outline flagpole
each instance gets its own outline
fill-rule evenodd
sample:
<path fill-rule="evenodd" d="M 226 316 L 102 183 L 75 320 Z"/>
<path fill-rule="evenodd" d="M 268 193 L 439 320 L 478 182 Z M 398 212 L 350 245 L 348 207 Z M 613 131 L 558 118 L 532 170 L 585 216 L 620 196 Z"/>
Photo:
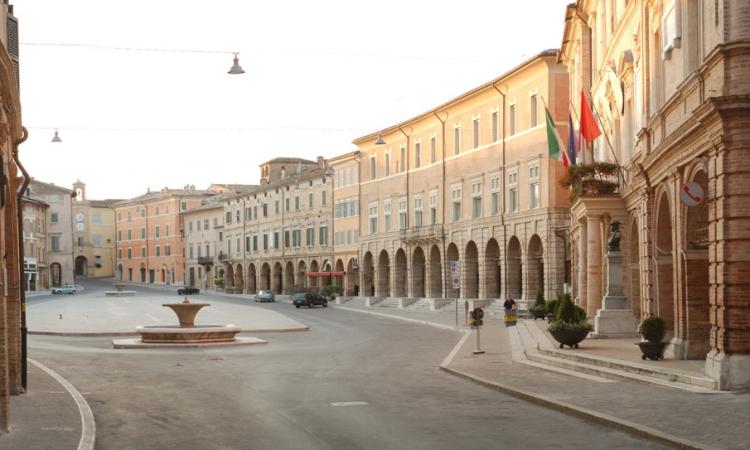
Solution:
<path fill-rule="evenodd" d="M 602 130 L 602 134 L 604 135 L 611 154 L 614 160 L 618 167 L 620 167 L 620 164 L 613 147 L 611 143 L 601 120 L 601 118 L 593 102 L 590 102 L 595 116 L 600 125 Z M 584 92 L 584 96 L 586 95 Z M 618 172 L 619 174 L 619 169 Z"/>

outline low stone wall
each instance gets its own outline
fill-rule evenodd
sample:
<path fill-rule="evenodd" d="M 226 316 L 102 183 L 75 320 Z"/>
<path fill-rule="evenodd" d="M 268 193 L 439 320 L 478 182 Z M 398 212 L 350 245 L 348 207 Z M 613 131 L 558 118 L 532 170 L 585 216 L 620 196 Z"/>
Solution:
<path fill-rule="evenodd" d="M 400 309 L 404 309 L 411 305 L 415 303 L 420 299 L 417 298 L 399 298 L 398 301 L 398 308 Z"/>

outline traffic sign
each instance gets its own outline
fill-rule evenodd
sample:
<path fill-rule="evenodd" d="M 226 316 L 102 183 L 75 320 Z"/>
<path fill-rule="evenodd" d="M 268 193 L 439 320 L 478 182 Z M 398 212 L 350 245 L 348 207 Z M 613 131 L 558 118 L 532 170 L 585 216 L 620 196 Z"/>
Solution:
<path fill-rule="evenodd" d="M 680 199 L 685 206 L 691 207 L 699 205 L 704 199 L 705 194 L 702 188 L 698 183 L 694 182 L 689 182 L 683 186 L 680 192 Z"/>

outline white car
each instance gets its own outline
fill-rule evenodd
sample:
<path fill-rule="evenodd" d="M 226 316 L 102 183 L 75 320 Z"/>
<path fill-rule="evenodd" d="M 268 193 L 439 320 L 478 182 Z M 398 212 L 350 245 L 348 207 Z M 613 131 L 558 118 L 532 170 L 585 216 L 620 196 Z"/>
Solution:
<path fill-rule="evenodd" d="M 66 294 L 71 295 L 76 294 L 77 290 L 75 285 L 68 284 L 64 284 L 62 287 L 58 287 L 52 288 L 52 294 Z"/>

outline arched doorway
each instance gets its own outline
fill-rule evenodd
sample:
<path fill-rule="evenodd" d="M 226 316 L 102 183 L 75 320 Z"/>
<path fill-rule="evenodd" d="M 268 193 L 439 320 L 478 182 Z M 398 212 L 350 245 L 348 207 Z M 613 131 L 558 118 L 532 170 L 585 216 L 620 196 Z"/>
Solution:
<path fill-rule="evenodd" d="M 543 253 L 543 248 L 541 238 L 535 233 L 530 239 L 527 252 L 527 300 L 535 299 L 540 293 L 544 296 L 544 276 Z"/>
<path fill-rule="evenodd" d="M 88 276 L 88 268 L 87 261 L 86 257 L 81 255 L 75 258 L 75 276 Z"/>
<path fill-rule="evenodd" d="M 673 263 L 673 249 L 672 230 L 671 209 L 666 193 L 662 193 L 657 204 L 655 251 L 657 269 L 655 282 L 656 298 L 656 309 L 655 313 L 664 319 L 668 338 L 675 336 L 675 323 Z"/>
<path fill-rule="evenodd" d="M 412 260 L 412 297 L 419 298 L 425 297 L 426 293 L 426 279 L 425 256 L 421 247 L 416 247 L 413 253 Z"/>
<path fill-rule="evenodd" d="M 484 271 L 484 287 L 485 297 L 489 299 L 498 298 L 500 297 L 501 277 L 501 269 L 499 263 L 499 256 L 500 252 L 498 242 L 493 238 L 491 238 L 486 245 Z"/>
<path fill-rule="evenodd" d="M 702 203 L 693 207 L 685 207 L 685 229 L 686 249 L 684 256 L 686 266 L 684 270 L 685 282 L 686 314 L 687 327 L 685 338 L 687 342 L 686 355 L 687 359 L 703 359 L 710 350 L 710 335 L 711 327 L 710 318 L 709 287 L 708 212 L 709 196 L 707 178 L 705 172 L 699 170 L 691 180 L 696 183 L 704 190 L 705 197 Z"/>
<path fill-rule="evenodd" d="M 260 290 L 270 290 L 271 280 L 271 269 L 269 263 L 264 263 L 261 268 L 260 285 Z"/>
<path fill-rule="evenodd" d="M 446 294 L 447 298 L 457 298 L 458 296 L 459 290 L 453 288 L 453 285 L 451 271 L 451 261 L 459 261 L 459 252 L 457 246 L 451 242 L 448 247 L 446 251 L 447 260 L 446 273 Z"/>
<path fill-rule="evenodd" d="M 234 270 L 232 264 L 226 264 L 226 270 L 224 280 L 225 291 L 229 293 L 233 292 L 234 288 Z"/>
<path fill-rule="evenodd" d="M 295 290 L 294 287 L 294 264 L 290 261 L 288 261 L 285 266 L 284 273 L 284 287 L 283 285 L 284 291 L 288 294 L 293 294 Z"/>
<path fill-rule="evenodd" d="M 356 258 L 350 258 L 347 264 L 346 270 L 345 281 L 345 288 L 346 290 L 345 295 L 350 296 L 357 296 L 360 294 L 359 277 L 359 271 Z"/>
<path fill-rule="evenodd" d="M 320 271 L 319 268 L 318 262 L 315 260 L 313 260 L 310 265 L 310 272 L 314 273 L 317 275 L 312 277 L 308 277 L 309 279 L 308 278 L 309 285 L 312 289 L 317 290 L 319 286 L 319 282 L 317 274 Z"/>
<path fill-rule="evenodd" d="M 167 281 L 167 270 L 166 266 L 163 266 L 160 270 L 160 282 L 162 283 L 166 283 Z"/>
<path fill-rule="evenodd" d="M 244 273 L 243 268 L 241 264 L 237 264 L 235 271 L 235 276 L 234 287 L 236 293 L 242 293 L 244 288 Z"/>
<path fill-rule="evenodd" d="M 343 294 L 344 290 L 344 276 L 340 275 L 333 276 L 333 283 L 336 287 L 338 292 Z M 337 259 L 335 266 L 335 272 L 344 273 L 344 264 L 341 259 Z"/>
<path fill-rule="evenodd" d="M 378 258 L 377 281 L 375 296 L 380 297 L 385 297 L 390 296 L 390 262 L 388 253 L 386 250 L 382 250 Z"/>
<path fill-rule="evenodd" d="M 319 286 L 321 289 L 326 286 L 330 285 L 332 282 L 332 278 L 329 274 L 332 272 L 333 268 L 329 260 L 324 260 L 321 266 L 321 272 L 329 275 L 323 275 L 319 276 Z"/>
<path fill-rule="evenodd" d="M 628 265 L 630 285 L 628 295 L 630 302 L 630 307 L 636 317 L 640 322 L 641 316 L 641 291 L 640 268 L 639 264 L 640 256 L 640 244 L 638 223 L 635 213 L 630 222 L 629 228 L 626 237 L 629 243 L 628 250 L 628 255 L 629 261 Z"/>
<path fill-rule="evenodd" d="M 507 273 L 507 294 L 510 298 L 517 299 L 521 299 L 522 275 L 521 249 L 520 242 L 517 237 L 512 236 L 508 242 L 508 248 L 506 253 Z"/>
<path fill-rule="evenodd" d="M 464 298 L 475 299 L 479 297 L 479 279 L 478 256 L 478 250 L 474 241 L 469 241 L 466 246 L 465 253 L 463 272 L 465 279 L 465 293 Z"/>
<path fill-rule="evenodd" d="M 302 289 L 306 289 L 308 285 L 306 278 L 306 263 L 303 261 L 299 261 L 298 266 L 297 278 L 299 287 Z"/>
<path fill-rule="evenodd" d="M 429 298 L 442 298 L 442 274 L 441 253 L 438 245 L 432 245 L 430 252 L 430 264 L 429 268 L 430 272 L 430 281 Z"/>
<path fill-rule="evenodd" d="M 52 263 L 50 266 L 50 283 L 52 287 L 58 287 L 62 286 L 62 269 L 60 263 Z M 118 270 L 119 279 L 123 278 L 122 277 L 122 265 L 119 265 Z"/>
<path fill-rule="evenodd" d="M 272 292 L 275 294 L 282 294 L 282 287 L 283 273 L 282 266 L 280 262 L 276 262 L 273 267 L 272 288 Z"/>
<path fill-rule="evenodd" d="M 369 251 L 365 253 L 363 260 L 362 275 L 362 290 L 361 295 L 363 296 L 370 297 L 374 296 L 374 272 L 373 255 Z"/>
<path fill-rule="evenodd" d="M 145 264 L 141 263 L 140 266 L 139 270 L 140 272 L 140 281 L 141 283 L 145 283 L 146 281 L 146 269 Z"/>
<path fill-rule="evenodd" d="M 256 277 L 257 277 L 255 264 L 251 263 L 248 266 L 248 274 L 247 279 L 248 289 L 248 293 L 257 293 L 257 284 Z"/>
<path fill-rule="evenodd" d="M 405 252 L 402 248 L 399 248 L 396 253 L 395 258 L 395 277 L 393 289 L 393 297 L 406 297 L 407 293 L 407 260 Z"/>

